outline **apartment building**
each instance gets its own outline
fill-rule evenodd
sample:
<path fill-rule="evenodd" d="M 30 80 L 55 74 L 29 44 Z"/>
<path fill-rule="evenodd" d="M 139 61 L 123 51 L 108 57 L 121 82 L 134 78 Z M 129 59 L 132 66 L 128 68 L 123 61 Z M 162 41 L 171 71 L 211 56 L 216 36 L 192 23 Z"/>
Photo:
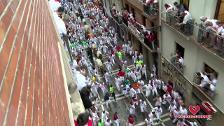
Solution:
<path fill-rule="evenodd" d="M 212 39 L 208 40 L 199 41 L 201 29 L 200 27 L 202 15 L 210 18 L 219 20 L 223 23 L 224 22 L 223 18 L 224 0 L 199 0 L 195 1 L 191 0 L 159 0 L 159 11 L 158 15 L 150 15 L 146 10 L 146 4 L 141 0 L 125 0 L 119 1 L 118 5 L 116 1 L 110 0 L 108 5 L 113 5 L 113 3 L 121 10 L 125 8 L 130 13 L 132 13 L 138 23 L 144 26 L 148 29 L 154 27 L 158 27 L 157 32 L 157 36 L 159 43 L 159 48 L 155 51 L 148 48 L 144 41 L 141 41 L 141 38 L 137 36 L 135 32 L 131 29 L 127 31 L 128 37 L 130 39 L 136 50 L 142 51 L 145 59 L 145 63 L 149 63 L 150 66 L 156 62 L 158 63 L 159 73 L 160 77 L 167 81 L 172 80 L 175 84 L 175 88 L 182 92 L 185 99 L 186 104 L 200 104 L 204 101 L 208 101 L 214 108 L 217 112 L 213 116 L 211 121 L 199 120 L 201 124 L 214 125 L 221 124 L 221 122 L 224 122 L 224 101 L 222 97 L 224 96 L 224 92 L 223 91 L 224 87 L 223 83 L 224 79 L 224 70 L 223 68 L 224 64 L 223 47 L 218 51 L 212 47 L 207 43 L 211 43 Z M 175 2 L 181 3 L 189 12 L 192 16 L 192 21 L 190 29 L 190 33 L 183 32 L 176 24 L 176 22 L 167 22 L 167 16 L 166 11 L 164 7 L 165 3 L 174 5 L 172 4 Z M 215 91 L 213 92 L 206 90 L 200 87 L 195 80 L 197 72 L 202 72 L 200 71 L 205 71 L 209 73 L 215 73 L 215 77 L 217 78 L 217 83 Z M 183 59 L 183 64 L 181 67 L 173 62 L 175 56 L 174 55 L 178 52 Z M 157 58 L 153 61 L 150 59 Z"/>

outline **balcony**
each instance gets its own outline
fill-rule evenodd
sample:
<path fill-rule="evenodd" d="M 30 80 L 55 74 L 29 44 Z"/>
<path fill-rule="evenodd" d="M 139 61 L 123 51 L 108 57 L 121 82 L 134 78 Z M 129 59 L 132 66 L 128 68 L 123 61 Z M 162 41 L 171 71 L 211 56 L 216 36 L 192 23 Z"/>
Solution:
<path fill-rule="evenodd" d="M 140 24 L 136 22 L 137 23 L 133 24 L 132 23 L 128 21 L 128 25 L 126 25 L 129 30 L 141 43 L 143 45 L 151 52 L 157 52 L 157 48 L 155 45 L 151 45 L 156 43 L 154 42 L 150 44 L 149 44 L 145 41 L 145 37 L 143 27 L 145 27 Z"/>
<path fill-rule="evenodd" d="M 145 13 L 147 17 L 153 18 L 157 18 L 159 14 L 159 3 L 155 3 L 147 4 L 144 3 L 144 13 Z"/>
<path fill-rule="evenodd" d="M 174 82 L 174 88 L 181 92 L 184 95 L 186 102 L 190 103 L 188 102 L 190 101 L 192 92 L 191 91 L 192 87 L 192 83 L 186 79 L 182 71 L 176 67 L 172 62 L 171 64 L 171 60 L 169 60 L 162 56 L 161 59 L 161 75 L 162 79 L 166 81 L 171 80 Z"/>
<path fill-rule="evenodd" d="M 144 11 L 143 1 L 141 0 L 125 0 L 126 3 L 130 3 L 130 4 L 138 9 L 142 12 Z"/>
<path fill-rule="evenodd" d="M 187 26 L 179 27 L 177 24 L 179 21 L 178 17 L 176 17 L 171 12 L 169 13 L 163 14 L 162 18 L 162 22 L 176 32 L 181 36 L 187 40 L 190 40 L 194 42 L 198 47 L 203 49 L 212 54 L 223 61 L 224 63 L 224 34 L 221 34 L 217 32 L 217 31 L 210 27 L 205 27 L 203 23 L 198 24 L 193 22 L 195 21 L 193 20 L 185 25 Z"/>
<path fill-rule="evenodd" d="M 194 88 L 198 90 L 199 90 L 200 94 L 202 95 L 204 99 L 211 101 L 213 101 L 215 99 L 216 93 L 215 92 L 210 90 L 208 86 L 207 86 L 203 88 L 199 86 L 201 82 L 200 77 L 201 76 L 198 76 L 195 72 L 193 81 L 194 83 Z"/>
<path fill-rule="evenodd" d="M 175 67 L 177 67 L 175 68 L 179 70 L 179 73 L 180 71 L 183 75 L 185 66 L 181 63 L 180 63 L 178 58 L 175 56 L 173 56 L 170 61 L 173 65 Z"/>
<path fill-rule="evenodd" d="M 169 13 L 164 13 L 162 14 L 162 18 L 161 18 L 163 22 L 164 23 L 170 27 L 188 40 L 189 40 L 192 35 L 193 35 L 194 27 L 194 20 L 189 20 L 186 24 L 178 25 L 181 21 L 181 18 L 177 16 L 176 17 L 176 12 L 167 12 Z"/>

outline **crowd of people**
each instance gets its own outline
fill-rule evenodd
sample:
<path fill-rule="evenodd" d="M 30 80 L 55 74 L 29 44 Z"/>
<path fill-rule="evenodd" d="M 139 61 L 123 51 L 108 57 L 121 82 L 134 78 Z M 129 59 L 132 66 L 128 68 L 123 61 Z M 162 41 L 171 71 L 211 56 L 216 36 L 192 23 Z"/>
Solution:
<path fill-rule="evenodd" d="M 119 112 L 110 113 L 110 105 L 117 101 L 116 94 L 122 94 L 129 99 L 129 104 L 128 108 L 129 114 L 125 125 L 130 126 L 135 126 L 137 116 L 136 111 L 140 110 L 140 111 L 145 119 L 145 125 L 150 126 L 158 123 L 162 123 L 161 116 L 164 110 L 162 109 L 167 109 L 170 113 L 170 117 L 175 125 L 182 126 L 186 125 L 191 126 L 196 126 L 197 124 L 184 119 L 179 119 L 177 116 L 189 114 L 183 100 L 183 96 L 179 92 L 174 90 L 172 81 L 165 82 L 158 77 L 155 65 L 151 68 L 150 73 L 147 70 L 147 66 L 144 62 L 142 54 L 136 50 L 133 49 L 131 42 L 127 39 L 121 42 L 115 30 L 110 24 L 109 18 L 105 12 L 100 2 L 96 0 L 80 1 L 74 1 L 74 3 L 64 0 L 62 3 L 63 11 L 66 15 L 66 19 L 65 23 L 67 31 L 68 40 L 74 60 L 72 66 L 73 70 L 80 70 L 87 77 L 86 86 L 79 90 L 86 112 L 79 115 L 77 119 L 74 121 L 76 126 L 81 126 L 85 125 L 92 126 L 112 126 L 110 125 L 120 126 L 122 118 Z M 155 102 L 154 107 L 150 108 L 147 102 L 148 97 L 153 97 Z M 102 104 L 102 101 L 106 106 L 103 110 L 96 104 Z M 129 67 L 130 64 L 134 64 L 134 67 Z M 127 16 L 132 20 L 134 18 Z M 63 19 L 65 15 L 62 14 Z M 145 100 L 143 96 L 147 98 Z"/>
<path fill-rule="evenodd" d="M 144 38 L 144 43 L 146 43 L 152 50 L 156 50 L 159 46 L 158 45 L 157 34 L 156 29 L 150 29 L 152 30 L 146 29 L 146 27 L 136 21 L 135 17 L 133 13 L 134 12 L 129 12 L 127 8 L 124 8 L 122 12 L 122 13 L 116 9 L 116 7 L 114 3 L 111 9 L 111 13 L 114 18 L 119 22 L 124 22 L 125 25 L 131 27 L 133 27 L 133 31 L 136 31 L 136 34 L 140 37 Z M 152 22 L 150 23 L 152 27 L 154 27 L 154 23 Z"/>
<path fill-rule="evenodd" d="M 224 43 L 223 44 L 224 38 L 224 24 L 223 24 L 218 20 L 214 19 L 210 19 L 207 17 L 204 16 L 200 17 L 201 22 L 202 21 L 199 27 L 198 40 L 200 42 L 205 42 L 207 40 L 209 43 L 210 47 L 211 47 L 217 50 L 218 51 L 223 53 Z"/>
<path fill-rule="evenodd" d="M 193 24 L 194 26 L 193 20 L 191 15 L 184 5 L 182 4 L 180 4 L 176 2 L 172 3 L 174 4 L 164 4 L 166 15 L 166 19 L 167 23 L 172 24 L 170 25 L 174 25 L 178 27 L 179 27 L 182 32 L 187 35 L 192 35 L 193 33 Z"/>
<path fill-rule="evenodd" d="M 215 73 L 208 73 L 204 71 L 202 72 L 197 72 L 196 75 L 196 80 L 195 82 L 202 88 L 212 92 L 211 94 L 213 97 L 216 88 L 217 80 L 217 74 Z"/>
<path fill-rule="evenodd" d="M 210 47 L 214 49 L 219 53 L 223 54 L 224 42 L 224 24 L 220 21 L 216 19 L 212 19 L 208 17 L 204 16 L 200 17 L 201 23 L 200 22 L 199 26 L 195 25 L 191 15 L 184 5 L 183 4 L 179 4 L 176 2 L 172 3 L 174 4 L 167 4 L 167 3 L 164 5 L 166 14 L 166 19 L 167 23 L 172 24 L 170 25 L 180 26 L 180 30 L 185 34 L 188 35 L 192 35 L 193 33 L 193 28 L 196 27 L 197 27 L 198 31 L 197 41 L 200 42 L 208 42 L 209 46 Z"/>

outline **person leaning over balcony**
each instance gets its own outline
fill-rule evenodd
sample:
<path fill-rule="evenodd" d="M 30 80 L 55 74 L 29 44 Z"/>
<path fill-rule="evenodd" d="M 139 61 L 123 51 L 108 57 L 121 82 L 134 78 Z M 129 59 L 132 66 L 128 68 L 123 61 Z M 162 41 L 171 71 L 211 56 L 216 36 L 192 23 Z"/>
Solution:
<path fill-rule="evenodd" d="M 178 58 L 177 65 L 178 63 L 178 68 L 183 68 L 184 62 L 184 60 L 182 56 L 178 55 L 177 58 Z"/>
<path fill-rule="evenodd" d="M 222 25 L 220 21 L 213 22 L 209 21 L 206 23 L 207 28 L 206 26 L 206 30 L 208 33 L 209 41 L 209 45 L 212 47 L 217 49 L 216 44 L 218 43 L 216 43 L 218 32 L 219 29 L 221 32 Z"/>
<path fill-rule="evenodd" d="M 185 34 L 190 35 L 192 34 L 193 30 L 192 29 L 193 27 L 192 18 L 191 14 L 187 11 L 183 11 L 185 12 L 181 13 L 181 17 L 182 15 L 184 17 L 182 22 L 181 23 L 177 23 L 177 25 L 181 26 L 181 29 Z"/>
<path fill-rule="evenodd" d="M 174 10 L 174 6 L 170 4 L 167 4 L 167 3 L 163 6 L 165 7 L 166 17 L 166 21 L 167 23 L 171 23 L 171 19 L 173 15 L 173 13 L 172 13 Z"/>
<path fill-rule="evenodd" d="M 146 40 L 146 44 L 152 49 L 155 49 L 155 45 L 156 37 L 154 33 L 150 31 L 148 31 L 145 33 L 145 37 L 147 41 Z"/>
<path fill-rule="evenodd" d="M 174 11 L 175 9 L 174 14 L 176 18 L 177 22 L 182 22 L 184 17 L 180 14 L 184 13 L 185 9 L 186 10 L 183 4 L 179 4 L 176 2 L 173 3 L 174 7 Z"/>
<path fill-rule="evenodd" d="M 220 23 L 219 25 L 218 23 L 219 26 L 217 30 L 216 44 L 214 48 L 218 50 L 220 52 L 224 51 L 222 50 L 223 48 L 224 32 L 224 25 Z"/>
<path fill-rule="evenodd" d="M 205 88 L 209 85 L 208 84 L 210 81 L 206 73 L 204 72 L 200 72 L 200 75 L 201 81 L 199 86 L 203 88 Z"/>
<path fill-rule="evenodd" d="M 210 85 L 209 86 L 210 90 L 214 92 L 216 87 L 217 82 L 217 78 L 215 74 L 211 74 L 211 82 L 209 83 Z"/>
<path fill-rule="evenodd" d="M 156 14 L 156 12 L 158 8 L 157 9 L 158 0 L 146 0 L 145 4 L 146 2 L 146 7 L 147 11 L 146 9 L 147 13 L 152 14 Z"/>
<path fill-rule="evenodd" d="M 212 29 L 213 28 L 217 28 L 218 27 L 217 22 L 219 20 L 214 19 L 210 19 L 207 17 L 203 16 L 201 17 L 200 18 L 201 22 L 202 20 L 201 26 L 202 24 L 202 29 L 201 29 L 203 32 L 202 36 L 203 34 L 202 39 L 207 38 L 208 34 Z"/>

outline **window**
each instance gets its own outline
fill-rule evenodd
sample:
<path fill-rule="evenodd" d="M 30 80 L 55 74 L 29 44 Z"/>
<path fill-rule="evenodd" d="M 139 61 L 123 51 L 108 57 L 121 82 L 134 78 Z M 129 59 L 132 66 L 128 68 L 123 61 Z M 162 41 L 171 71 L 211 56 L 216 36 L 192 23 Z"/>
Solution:
<path fill-rule="evenodd" d="M 146 26 L 146 18 L 147 17 L 143 16 L 142 15 L 143 25 Z"/>
<path fill-rule="evenodd" d="M 185 9 L 188 10 L 189 10 L 189 0 L 180 0 L 180 3 L 183 4 Z"/>
<path fill-rule="evenodd" d="M 177 43 L 176 44 L 176 53 L 183 58 L 184 58 L 184 48 L 180 45 Z"/>
<path fill-rule="evenodd" d="M 207 72 L 207 74 L 212 76 L 216 78 L 218 77 L 218 73 L 213 69 L 205 63 L 204 64 L 204 68 L 203 69 L 206 74 Z"/>
<path fill-rule="evenodd" d="M 215 19 L 217 19 L 221 21 L 223 24 L 224 22 L 224 0 L 218 0 L 215 14 Z"/>

